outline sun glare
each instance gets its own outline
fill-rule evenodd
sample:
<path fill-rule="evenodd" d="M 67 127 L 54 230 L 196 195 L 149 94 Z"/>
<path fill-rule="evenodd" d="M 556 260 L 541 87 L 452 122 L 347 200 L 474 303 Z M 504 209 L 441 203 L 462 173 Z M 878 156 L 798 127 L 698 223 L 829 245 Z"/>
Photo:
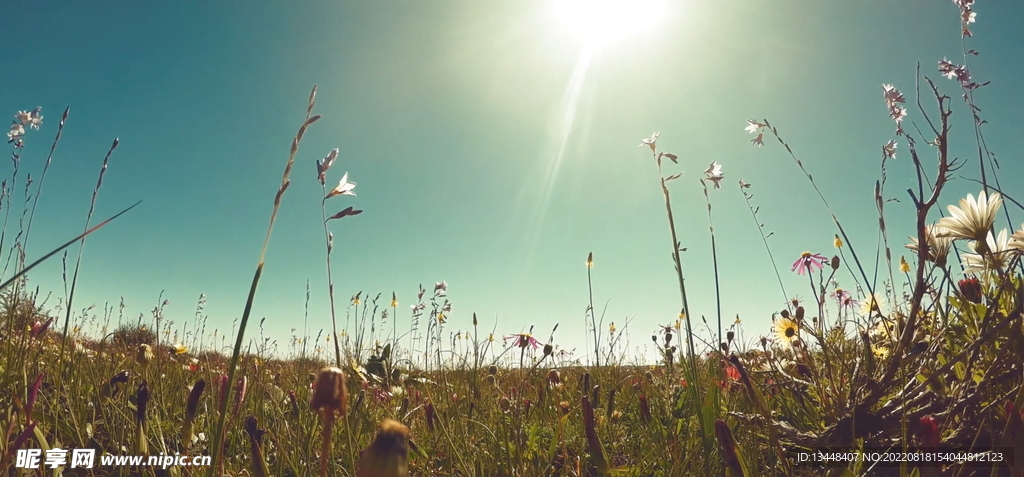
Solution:
<path fill-rule="evenodd" d="M 663 15 L 667 5 L 667 0 L 554 0 L 554 11 L 568 29 L 582 41 L 587 48 L 596 49 L 640 32 L 651 27 L 657 19 Z"/>

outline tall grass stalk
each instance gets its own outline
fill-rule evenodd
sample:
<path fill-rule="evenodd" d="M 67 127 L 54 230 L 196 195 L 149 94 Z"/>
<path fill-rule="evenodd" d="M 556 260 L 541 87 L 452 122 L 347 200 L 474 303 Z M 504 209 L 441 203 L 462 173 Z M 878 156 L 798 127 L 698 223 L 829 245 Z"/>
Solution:
<path fill-rule="evenodd" d="M 644 140 L 641 146 L 645 144 L 649 145 L 658 170 L 660 186 L 664 198 L 672 245 L 672 257 L 674 264 L 678 283 L 682 307 L 681 314 L 685 326 L 687 342 L 687 362 L 693 385 L 687 387 L 695 409 L 702 409 L 702 404 L 695 380 L 698 375 L 697 360 L 693 342 L 694 338 L 691 321 L 692 315 L 689 308 L 680 254 L 682 249 L 677 233 L 668 182 L 681 176 L 681 172 L 665 177 L 662 167 L 662 158 L 667 157 L 675 163 L 677 159 L 675 155 L 657 151 L 656 140 L 659 134 L 655 133 L 649 140 Z M 705 452 L 709 452 L 711 447 L 709 439 L 708 428 L 704 419 L 698 419 Z"/>
<path fill-rule="evenodd" d="M 301 141 L 308 127 L 321 118 L 320 114 L 313 117 L 312 112 L 315 105 L 317 87 L 313 86 L 309 97 L 305 119 L 297 134 L 293 139 L 290 150 L 290 154 L 282 176 L 282 181 L 275 196 L 272 212 L 254 276 L 252 281 L 236 338 L 229 367 L 226 388 L 229 395 L 233 384 L 246 328 L 257 288 L 263 270 L 265 255 L 283 195 L 290 184 L 289 176 Z M 211 454 L 212 465 L 208 467 L 207 477 L 214 477 L 223 456 L 223 449 L 220 445 L 224 440 L 228 403 L 226 399 L 220 403 L 219 416 L 216 427 Z"/>

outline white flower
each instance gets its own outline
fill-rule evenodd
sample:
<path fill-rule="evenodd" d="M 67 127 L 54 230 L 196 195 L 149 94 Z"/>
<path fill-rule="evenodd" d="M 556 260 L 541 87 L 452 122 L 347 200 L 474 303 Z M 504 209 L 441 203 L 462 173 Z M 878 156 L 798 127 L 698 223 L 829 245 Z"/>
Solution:
<path fill-rule="evenodd" d="M 889 104 L 900 103 L 904 103 L 905 99 L 902 93 L 894 86 L 890 84 L 883 84 L 883 94 L 885 101 Z"/>
<path fill-rule="evenodd" d="M 883 150 L 885 157 L 891 159 L 895 158 L 897 144 L 895 140 L 890 140 L 883 146 Z"/>
<path fill-rule="evenodd" d="M 724 180 L 724 175 L 722 171 L 721 165 L 714 161 L 705 172 L 706 179 L 713 181 L 716 189 L 720 189 L 721 185 L 720 183 L 723 178 Z"/>
<path fill-rule="evenodd" d="M 321 160 L 317 160 L 318 179 L 321 184 L 325 184 L 325 177 L 326 173 L 335 161 L 338 155 L 339 149 L 335 147 L 326 157 Z"/>
<path fill-rule="evenodd" d="M 751 185 L 744 180 L 740 178 L 739 182 L 739 186 L 742 188 L 749 188 Z"/>
<path fill-rule="evenodd" d="M 751 143 L 759 147 L 764 147 L 763 138 L 764 137 L 763 132 L 758 132 L 757 136 L 749 141 L 751 142 Z"/>
<path fill-rule="evenodd" d="M 1003 203 L 999 193 L 994 193 L 988 197 L 983 190 L 979 195 L 977 200 L 970 194 L 959 202 L 960 208 L 952 205 L 947 207 L 951 216 L 940 219 L 936 225 L 945 229 L 945 236 L 955 239 L 984 240 L 995 220 L 996 213 Z"/>
<path fill-rule="evenodd" d="M 1024 226 L 1023 224 L 1021 230 L 1016 231 L 1012 234 L 1010 242 L 1009 247 L 1017 250 L 1024 253 Z"/>
<path fill-rule="evenodd" d="M 660 132 L 654 132 L 651 137 L 642 139 L 638 147 L 642 147 L 645 145 L 649 146 L 653 153 L 656 151 L 656 141 L 660 135 Z"/>
<path fill-rule="evenodd" d="M 435 283 L 435 288 L 434 292 L 436 296 L 442 297 L 446 295 L 447 287 L 448 287 L 447 282 L 444 281 Z"/>
<path fill-rule="evenodd" d="M 926 259 L 934 262 L 941 267 L 945 265 L 946 258 L 949 252 L 953 238 L 946 236 L 947 232 L 936 225 L 928 225 L 925 230 L 926 238 L 928 245 L 928 255 Z M 904 247 L 915 252 L 919 250 L 917 237 L 908 237 L 912 241 Z"/>
<path fill-rule="evenodd" d="M 8 131 L 7 135 L 9 142 L 21 138 L 25 133 L 24 126 L 20 123 L 15 123 L 11 125 L 9 132 Z"/>
<path fill-rule="evenodd" d="M 760 122 L 753 119 L 747 119 L 748 124 L 744 129 L 749 133 L 753 133 L 766 126 L 766 124 Z"/>
<path fill-rule="evenodd" d="M 41 107 L 37 107 L 30 112 L 24 111 L 19 111 L 14 117 L 20 124 L 38 130 L 42 122 L 43 117 L 40 113 L 41 111 Z"/>
<path fill-rule="evenodd" d="M 348 173 L 346 172 L 343 176 L 338 185 L 328 193 L 327 198 L 329 198 L 338 195 L 346 195 L 355 196 L 354 189 L 356 187 L 356 183 L 348 181 Z"/>
<path fill-rule="evenodd" d="M 972 251 L 978 253 L 964 253 L 962 262 L 965 268 L 964 273 L 974 273 L 983 272 L 989 270 L 996 270 L 1004 268 L 1008 262 L 1010 257 L 1009 233 L 1007 229 L 1004 229 L 999 233 L 998 237 L 994 237 L 991 232 L 987 232 L 985 247 L 979 247 L 979 242 L 973 241 L 969 243 L 969 247 Z"/>

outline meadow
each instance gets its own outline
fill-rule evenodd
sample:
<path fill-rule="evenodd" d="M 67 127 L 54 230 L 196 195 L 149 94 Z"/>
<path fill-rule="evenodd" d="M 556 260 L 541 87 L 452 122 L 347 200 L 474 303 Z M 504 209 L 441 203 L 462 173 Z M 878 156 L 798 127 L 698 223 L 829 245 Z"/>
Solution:
<path fill-rule="evenodd" d="M 228 330 L 209 328 L 201 297 L 192 320 L 177 326 L 166 318 L 162 299 L 148 316 L 126 317 L 123 306 L 74 311 L 74 294 L 85 240 L 116 240 L 123 231 L 109 226 L 137 205 L 99 222 L 92 216 L 116 139 L 101 163 L 83 233 L 42 257 L 25 257 L 36 204 L 70 112 L 66 108 L 57 122 L 39 108 L 16 112 L 8 136 L 14 166 L 0 197 L 4 222 L 0 246 L 7 256 L 0 293 L 0 465 L 9 475 L 296 476 L 608 476 L 775 475 L 1024 476 L 1024 228 L 1001 228 L 1024 209 L 1000 184 L 1018 185 L 1020 178 L 1004 178 L 984 139 L 986 121 L 973 96 L 988 84 L 972 78 L 968 64 L 978 53 L 967 46 L 975 18 L 972 0 L 954 0 L 961 14 L 963 61 L 938 60 L 936 69 L 918 67 L 916 86 L 880 85 L 879 120 L 892 123 L 893 139 L 878 147 L 880 174 L 873 193 L 878 216 L 878 244 L 854 243 L 811 173 L 827 173 L 827 164 L 800 157 L 800 145 L 786 142 L 785 131 L 765 118 L 746 120 L 751 146 L 790 160 L 835 226 L 832 251 L 813 250 L 796 257 L 775 256 L 750 184 L 737 181 L 758 231 L 749 241 L 767 252 L 762 266 L 774 266 L 787 307 L 763 310 L 773 320 L 770 335 L 746 337 L 740 319 L 722 318 L 722 303 L 710 318 L 688 312 L 687 279 L 709 280 L 720 290 L 713 225 L 686 227 L 709 232 L 716 267 L 712 277 L 687 277 L 676 209 L 683 207 L 706 209 L 709 223 L 715 222 L 710 191 L 728 185 L 723 166 L 715 161 L 701 173 L 705 203 L 683 204 L 672 200 L 686 156 L 661 149 L 659 132 L 639 140 L 664 199 L 666 255 L 671 251 L 681 310 L 675 321 L 648 331 L 659 358 L 649 363 L 629 354 L 620 341 L 628 324 L 608 323 L 591 296 L 585 312 L 590 349 L 584 357 L 557 347 L 558 325 L 537 323 L 526 332 L 504 336 L 473 318 L 452 334 L 447 282 L 421 285 L 415 303 L 400 303 L 394 294 L 359 292 L 348 299 L 334 292 L 334 238 L 360 210 L 354 199 L 356 184 L 334 167 L 345 152 L 336 148 L 317 162 L 330 307 L 330 321 L 320 334 L 295 337 L 283 351 L 273 346 L 251 314 L 279 210 L 295 174 L 304 188 L 312 183 L 311 168 L 292 166 L 310 161 L 302 138 L 317 131 L 316 86 L 306 100 L 306 115 L 292 141 L 241 318 Z M 17 466 L 19 450 L 92 449 L 99 455 L 209 455 L 209 466 Z M 54 303 L 28 279 L 35 266 L 63 254 L 65 295 Z M 38 180 L 21 178 L 26 143 L 38 143 L 44 121 L 58 123 Z M 898 157 L 912 165 L 914 188 L 887 190 L 887 166 Z M 583 249 L 578 260 L 589 290 L 599 279 L 600 257 Z M 890 216 L 884 206 L 897 196 L 913 205 L 913 217 Z M 951 198 L 943 189 L 954 180 L 974 182 L 977 193 Z M 806 278 L 803 299 L 785 292 L 784 273 Z M 948 150 L 954 141 L 970 141 L 975 157 L 954 157 Z M 911 222 L 916 236 L 892 237 L 886 225 Z M 856 451 L 898 456 L 888 463 L 846 457 Z M 409 316 L 409 326 L 397 328 L 399 316 Z M 79 262 L 67 260 L 77 248 Z"/>

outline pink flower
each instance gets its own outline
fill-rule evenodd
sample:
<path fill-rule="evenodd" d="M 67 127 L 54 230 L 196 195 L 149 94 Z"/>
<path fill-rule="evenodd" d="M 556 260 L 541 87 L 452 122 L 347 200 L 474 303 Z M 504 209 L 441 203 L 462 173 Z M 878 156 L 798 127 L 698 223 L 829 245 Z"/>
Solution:
<path fill-rule="evenodd" d="M 857 301 L 853 299 L 852 295 L 848 292 L 840 288 L 836 288 L 832 295 L 837 301 L 840 307 L 848 308 L 852 308 L 857 305 Z"/>
<path fill-rule="evenodd" d="M 516 334 L 510 335 L 503 337 L 504 340 L 515 339 L 515 345 L 521 348 L 526 348 L 527 346 L 531 346 L 535 349 L 540 347 L 540 342 L 527 333 L 522 333 L 520 334 Z"/>
<path fill-rule="evenodd" d="M 796 271 L 798 275 L 802 275 L 806 272 L 813 273 L 816 269 L 820 270 L 829 259 L 819 254 L 812 254 L 809 252 L 804 252 L 798 260 L 794 262 L 791 270 Z"/>

